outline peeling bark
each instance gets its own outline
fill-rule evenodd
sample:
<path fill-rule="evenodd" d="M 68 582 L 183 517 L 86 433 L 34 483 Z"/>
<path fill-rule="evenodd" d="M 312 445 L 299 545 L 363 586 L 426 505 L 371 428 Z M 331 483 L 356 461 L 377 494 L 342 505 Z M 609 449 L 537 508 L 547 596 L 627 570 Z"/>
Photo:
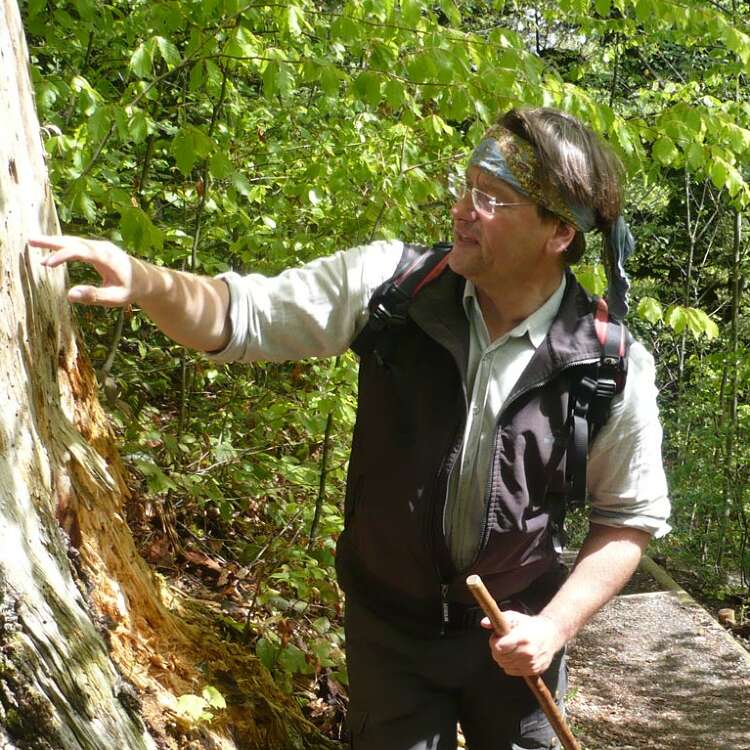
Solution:
<path fill-rule="evenodd" d="M 40 253 L 24 244 L 30 234 L 54 234 L 60 231 L 50 193 L 28 71 L 27 49 L 15 0 L 0 1 L 0 329 L 0 672 L 0 747 L 10 750 L 149 750 L 157 748 L 236 748 L 240 750 L 330 747 L 305 721 L 290 699 L 279 692 L 256 658 L 238 645 L 222 641 L 208 614 L 161 582 L 138 555 L 122 509 L 128 498 L 127 476 L 117 454 L 113 435 L 98 403 L 96 381 L 89 362 L 77 343 L 65 291 L 65 272 L 41 267 Z M 185 726 L 175 715 L 176 696 L 198 692 L 208 683 L 219 688 L 230 706 L 211 726 Z"/>

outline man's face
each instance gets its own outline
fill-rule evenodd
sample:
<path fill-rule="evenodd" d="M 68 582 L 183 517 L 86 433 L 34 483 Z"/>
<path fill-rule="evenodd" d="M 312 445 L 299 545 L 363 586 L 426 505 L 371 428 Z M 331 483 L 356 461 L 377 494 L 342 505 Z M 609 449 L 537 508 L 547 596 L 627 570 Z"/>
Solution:
<path fill-rule="evenodd" d="M 449 257 L 449 265 L 453 271 L 471 280 L 480 287 L 491 287 L 499 282 L 520 281 L 553 263 L 559 267 L 559 258 L 549 252 L 549 241 L 559 223 L 544 220 L 538 215 L 537 206 L 507 183 L 472 165 L 466 173 L 467 186 L 477 188 L 501 202 L 527 204 L 517 206 L 495 207 L 493 217 L 474 210 L 470 191 L 452 207 L 454 234 L 454 245 Z"/>

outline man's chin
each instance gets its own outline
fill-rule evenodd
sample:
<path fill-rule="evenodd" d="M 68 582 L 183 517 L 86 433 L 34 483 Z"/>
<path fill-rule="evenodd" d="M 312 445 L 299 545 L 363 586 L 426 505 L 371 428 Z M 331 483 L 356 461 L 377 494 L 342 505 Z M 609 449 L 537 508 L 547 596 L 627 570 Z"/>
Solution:
<path fill-rule="evenodd" d="M 468 243 L 458 240 L 454 240 L 453 248 L 448 256 L 448 267 L 455 273 L 464 277 L 469 276 L 472 266 L 476 264 L 472 261 L 472 249 L 478 249 L 477 243 Z"/>
<path fill-rule="evenodd" d="M 460 249 L 456 248 L 456 244 L 448 255 L 448 267 L 452 271 L 460 276 L 466 276 L 470 271 L 472 263 Z"/>

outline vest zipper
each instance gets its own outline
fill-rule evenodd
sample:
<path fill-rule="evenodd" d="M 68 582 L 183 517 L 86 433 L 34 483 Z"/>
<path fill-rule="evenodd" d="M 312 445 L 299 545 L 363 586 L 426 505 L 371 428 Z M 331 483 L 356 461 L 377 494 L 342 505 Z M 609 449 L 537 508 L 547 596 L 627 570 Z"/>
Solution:
<path fill-rule="evenodd" d="M 556 378 L 565 371 L 574 367 L 596 363 L 601 360 L 597 358 L 588 358 L 568 363 L 547 377 L 523 388 L 504 404 L 498 416 L 493 435 L 493 446 L 495 445 L 498 431 L 503 414 L 516 400 L 530 391 L 544 386 Z M 488 539 L 487 529 L 489 524 L 490 496 L 495 473 L 495 463 L 494 454 L 488 477 L 485 494 L 485 510 L 479 546 L 476 556 L 467 569 L 467 571 L 476 564 L 487 545 Z"/>
<path fill-rule="evenodd" d="M 441 583 L 441 610 L 442 618 L 440 635 L 445 636 L 447 632 L 447 629 L 450 623 L 450 612 L 448 598 L 448 592 L 449 588 L 448 584 Z"/>
<path fill-rule="evenodd" d="M 457 460 L 460 460 L 463 442 L 463 437 L 466 427 L 466 416 L 468 412 L 468 397 L 466 384 L 461 376 L 461 369 L 454 358 L 454 362 L 459 372 L 459 379 L 461 383 L 464 406 L 464 418 L 451 443 L 451 447 L 454 448 L 457 440 L 461 439 L 461 448 L 455 452 L 451 465 L 447 467 L 446 476 L 446 485 L 441 512 L 433 511 L 433 517 L 431 521 L 430 538 L 432 542 L 432 559 L 436 575 L 440 585 L 441 597 L 441 620 L 440 637 L 444 637 L 447 633 L 447 629 L 450 622 L 450 612 L 448 594 L 450 585 L 447 581 L 455 576 L 455 566 L 451 563 L 450 575 L 446 575 L 442 568 L 437 550 L 440 541 L 445 542 L 445 512 L 450 485 L 451 474 L 455 469 Z"/>
<path fill-rule="evenodd" d="M 432 544 L 431 556 L 436 576 L 440 585 L 441 599 L 441 618 L 440 637 L 447 635 L 447 627 L 450 622 L 450 615 L 448 595 L 450 578 L 454 577 L 455 570 L 450 571 L 450 575 L 446 575 L 442 568 L 438 551 L 438 545 L 441 540 L 445 544 L 444 514 L 450 483 L 450 476 L 455 467 L 456 459 L 461 453 L 457 451 L 451 466 L 447 467 L 446 478 L 446 488 L 443 500 L 443 506 L 441 514 L 435 509 L 432 514 L 429 537 Z M 466 423 L 465 418 L 452 443 L 453 446 L 458 438 L 458 434 L 463 435 Z M 440 533 L 440 539 L 437 538 Z"/>

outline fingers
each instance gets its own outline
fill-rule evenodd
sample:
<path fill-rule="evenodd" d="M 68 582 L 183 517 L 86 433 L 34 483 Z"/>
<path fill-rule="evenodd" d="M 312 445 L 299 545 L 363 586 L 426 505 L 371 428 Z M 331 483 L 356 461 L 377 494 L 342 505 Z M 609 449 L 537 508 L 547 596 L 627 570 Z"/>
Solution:
<path fill-rule="evenodd" d="M 129 304 L 132 300 L 132 289 L 133 285 L 132 268 L 128 256 L 121 249 L 109 242 L 92 240 L 71 236 L 35 236 L 27 239 L 30 246 L 52 250 L 53 252 L 41 260 L 41 264 L 48 268 L 54 268 L 71 261 L 80 261 L 88 264 L 96 270 L 102 281 L 102 286 L 81 285 L 75 286 L 68 291 L 67 298 L 71 303 L 117 307 Z"/>
<path fill-rule="evenodd" d="M 508 674 L 514 676 L 528 676 L 543 673 L 549 665 L 548 654 L 545 649 L 539 650 L 527 644 L 515 644 L 501 643 L 496 640 L 491 644 L 492 656 L 496 663 Z"/>
<path fill-rule="evenodd" d="M 50 249 L 57 249 L 64 246 L 65 237 L 60 235 L 51 236 L 47 235 L 36 235 L 28 238 L 28 244 L 35 247 Z"/>
<path fill-rule="evenodd" d="M 40 260 L 45 267 L 53 268 L 70 261 L 80 261 L 92 263 L 97 260 L 99 254 L 93 242 L 76 237 L 66 236 L 38 236 L 28 238 L 28 244 L 33 247 L 48 249 L 56 251 Z"/>
<path fill-rule="evenodd" d="M 544 673 L 559 647 L 557 634 L 552 622 L 541 616 L 534 617 L 510 610 L 504 613 L 511 629 L 506 636 L 491 635 L 490 640 L 490 649 L 492 657 L 507 674 L 515 676 L 527 676 Z"/>
<path fill-rule="evenodd" d="M 513 610 L 504 610 L 502 613 L 506 622 L 511 629 L 515 627 L 519 624 L 519 618 L 524 616 Z M 480 625 L 485 629 L 492 630 L 493 626 L 489 618 L 490 617 L 485 617 L 480 621 Z"/>
<path fill-rule="evenodd" d="M 88 305 L 97 305 L 109 307 L 120 307 L 126 305 L 129 301 L 125 290 L 121 287 L 96 287 L 88 285 L 73 286 L 68 292 L 67 297 L 69 302 Z"/>

